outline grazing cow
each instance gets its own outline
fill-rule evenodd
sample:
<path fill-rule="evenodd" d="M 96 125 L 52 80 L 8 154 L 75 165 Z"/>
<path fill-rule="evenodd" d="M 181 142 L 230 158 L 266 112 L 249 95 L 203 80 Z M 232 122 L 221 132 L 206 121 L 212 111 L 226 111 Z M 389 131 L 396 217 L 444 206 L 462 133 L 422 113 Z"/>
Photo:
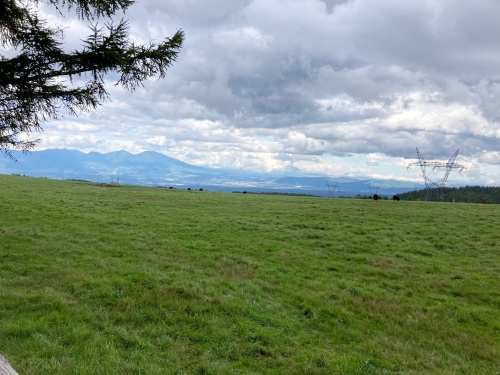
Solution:
<path fill-rule="evenodd" d="M 394 201 L 400 201 L 400 197 L 398 195 L 394 195 L 393 198 Z"/>
<path fill-rule="evenodd" d="M 191 191 L 191 188 L 187 188 L 188 191 Z"/>
<path fill-rule="evenodd" d="M 373 197 L 373 198 L 376 202 L 379 198 L 378 194 L 374 194 Z"/>

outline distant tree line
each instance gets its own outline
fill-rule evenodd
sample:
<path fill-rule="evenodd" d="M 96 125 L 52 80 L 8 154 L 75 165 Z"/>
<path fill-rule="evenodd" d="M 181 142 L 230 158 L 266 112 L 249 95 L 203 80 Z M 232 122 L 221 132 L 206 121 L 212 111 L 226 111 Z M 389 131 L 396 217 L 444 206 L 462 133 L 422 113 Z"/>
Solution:
<path fill-rule="evenodd" d="M 470 203 L 495 204 L 500 204 L 500 187 L 472 186 L 467 186 L 456 188 L 447 187 L 442 189 L 445 202 Z M 426 190 L 422 189 L 399 194 L 402 200 L 414 200 L 412 201 L 420 200 L 422 201 L 426 200 Z M 433 191 L 429 200 L 435 200 L 434 198 L 436 194 Z"/>

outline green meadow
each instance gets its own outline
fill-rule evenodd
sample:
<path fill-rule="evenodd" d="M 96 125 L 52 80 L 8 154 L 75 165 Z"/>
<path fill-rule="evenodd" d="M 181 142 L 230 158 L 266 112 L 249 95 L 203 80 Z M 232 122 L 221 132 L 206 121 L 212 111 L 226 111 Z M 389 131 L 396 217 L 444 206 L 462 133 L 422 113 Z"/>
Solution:
<path fill-rule="evenodd" d="M 500 374 L 500 205 L 344 199 L 207 192 L 128 186 L 101 186 L 90 183 L 0 175 L 0 352 L 20 374 L 495 374 Z"/>

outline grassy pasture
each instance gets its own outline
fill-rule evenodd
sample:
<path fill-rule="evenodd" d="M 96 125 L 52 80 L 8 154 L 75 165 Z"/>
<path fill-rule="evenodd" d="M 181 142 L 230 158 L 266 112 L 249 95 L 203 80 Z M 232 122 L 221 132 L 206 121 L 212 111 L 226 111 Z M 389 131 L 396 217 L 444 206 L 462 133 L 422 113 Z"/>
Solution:
<path fill-rule="evenodd" d="M 127 186 L 109 187 L 84 183 L 0 175 L 0 351 L 20 374 L 439 374 L 500 374 L 500 207 L 496 205 L 378 201 L 184 191 Z"/>

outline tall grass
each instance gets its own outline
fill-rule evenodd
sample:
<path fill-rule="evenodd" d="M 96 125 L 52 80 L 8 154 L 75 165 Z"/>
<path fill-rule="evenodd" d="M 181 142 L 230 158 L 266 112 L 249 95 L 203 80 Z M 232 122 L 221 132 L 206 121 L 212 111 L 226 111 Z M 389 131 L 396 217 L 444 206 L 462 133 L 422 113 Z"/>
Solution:
<path fill-rule="evenodd" d="M 500 207 L 491 205 L 378 201 L 198 192 L 126 186 L 113 187 L 74 182 L 0 175 L 0 351 L 20 374 L 471 374 L 500 374 Z"/>

